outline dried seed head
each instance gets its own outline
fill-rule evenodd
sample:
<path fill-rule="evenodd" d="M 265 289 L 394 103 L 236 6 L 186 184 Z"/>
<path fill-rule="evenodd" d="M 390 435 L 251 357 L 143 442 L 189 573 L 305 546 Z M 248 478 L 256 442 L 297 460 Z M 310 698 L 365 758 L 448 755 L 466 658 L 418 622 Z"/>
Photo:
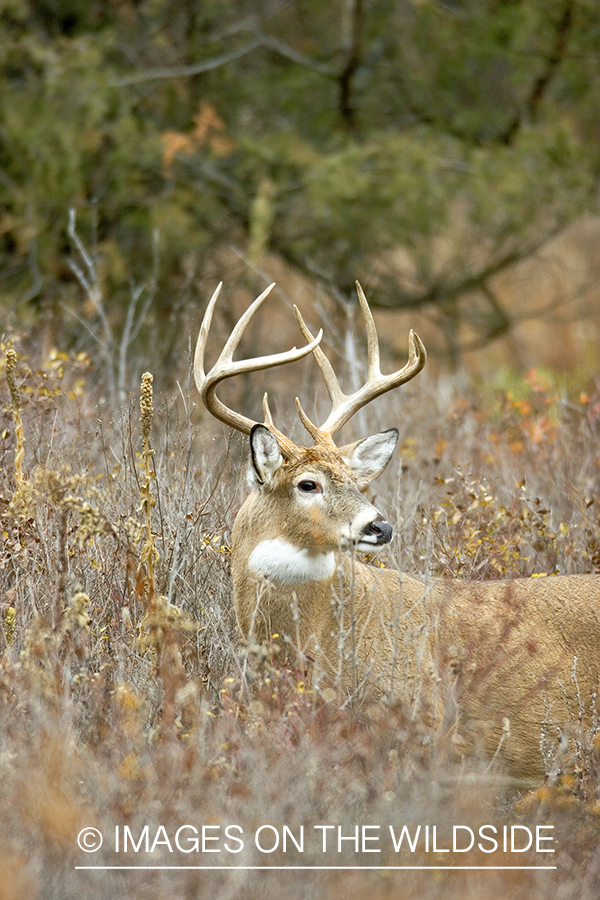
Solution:
<path fill-rule="evenodd" d="M 65 612 L 67 629 L 70 625 L 74 624 L 82 628 L 87 629 L 91 620 L 87 608 L 91 602 L 89 597 L 85 592 L 78 591 L 70 600 L 67 608 Z"/>
<path fill-rule="evenodd" d="M 16 619 L 16 612 L 14 607 L 10 607 L 6 610 L 5 617 L 5 634 L 7 645 L 11 644 L 14 636 Z"/>
<path fill-rule="evenodd" d="M 10 392 L 13 405 L 16 410 L 20 410 L 20 394 L 15 379 L 14 372 L 17 360 L 17 354 L 14 348 L 8 348 L 5 354 L 5 373 Z"/>
<path fill-rule="evenodd" d="M 140 408 L 141 412 L 141 420 L 142 436 L 145 442 L 149 439 L 153 415 L 153 375 L 147 372 L 142 375 Z"/>

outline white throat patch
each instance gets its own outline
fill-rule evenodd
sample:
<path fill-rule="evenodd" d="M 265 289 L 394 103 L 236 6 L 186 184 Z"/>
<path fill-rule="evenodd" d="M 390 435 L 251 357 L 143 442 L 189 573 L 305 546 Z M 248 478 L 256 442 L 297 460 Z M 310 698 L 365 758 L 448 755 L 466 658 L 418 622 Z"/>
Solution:
<path fill-rule="evenodd" d="M 333 552 L 322 553 L 296 548 L 290 544 L 277 539 L 261 541 L 255 548 L 250 556 L 249 565 L 251 570 L 280 582 L 289 584 L 323 580 L 332 576 L 335 570 L 335 558 Z"/>

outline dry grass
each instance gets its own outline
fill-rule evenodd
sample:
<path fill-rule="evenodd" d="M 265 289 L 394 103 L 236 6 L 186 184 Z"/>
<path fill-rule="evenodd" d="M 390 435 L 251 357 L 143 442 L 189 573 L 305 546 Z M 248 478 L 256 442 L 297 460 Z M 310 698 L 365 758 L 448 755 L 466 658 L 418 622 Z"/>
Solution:
<path fill-rule="evenodd" d="M 153 402 L 153 450 L 139 423 L 139 400 L 123 413 L 97 406 L 85 381 L 86 360 L 56 357 L 34 368 L 19 359 L 14 370 L 21 408 L 17 422 L 15 396 L 3 379 L 0 578 L 0 899 L 139 898 L 190 897 L 233 898 L 405 897 L 591 900 L 600 894 L 600 761 L 594 749 L 582 759 L 580 769 L 525 795 L 507 795 L 475 762 L 459 764 L 443 746 L 431 753 L 422 723 L 400 704 L 356 713 L 339 707 L 335 696 L 318 700 L 293 672 L 274 667 L 271 647 L 240 647 L 231 603 L 228 540 L 237 505 L 241 442 L 207 434 L 205 420 L 193 425 L 180 400 Z M 449 381 L 434 383 L 425 379 L 383 403 L 386 421 L 369 423 L 372 429 L 400 424 L 403 469 L 376 483 L 377 504 L 398 520 L 392 556 L 406 571 L 488 579 L 519 574 L 597 571 L 600 558 L 599 454 L 588 402 L 561 398 L 543 382 L 523 383 L 524 400 L 503 389 L 483 395 Z M 554 825 L 555 854 L 425 851 L 424 826 L 438 826 L 438 847 L 448 847 L 453 825 L 479 827 Z M 100 865 L 349 866 L 339 871 L 80 871 L 75 866 Z M 263 824 L 305 835 L 304 850 L 260 852 L 252 837 Z M 175 845 L 176 829 L 188 825 L 220 840 L 206 846 L 221 853 L 181 853 Z M 363 871 L 356 866 L 481 865 L 489 871 Z M 337 826 L 347 838 L 366 825 L 382 853 L 356 852 L 350 840 L 337 850 Z M 116 825 L 122 842 L 126 825 L 136 841 L 146 833 L 154 853 L 114 851 Z M 87 855 L 76 846 L 79 831 L 93 825 L 106 837 L 101 852 Z M 389 826 L 399 831 L 423 829 L 415 853 L 393 850 Z M 557 870 L 492 870 L 492 866 L 548 864 Z M 223 832 L 235 824 L 243 829 L 243 851 L 233 854 L 240 831 Z M 320 825 L 334 825 L 323 854 Z M 264 830 L 263 846 L 270 847 L 274 832 Z"/>

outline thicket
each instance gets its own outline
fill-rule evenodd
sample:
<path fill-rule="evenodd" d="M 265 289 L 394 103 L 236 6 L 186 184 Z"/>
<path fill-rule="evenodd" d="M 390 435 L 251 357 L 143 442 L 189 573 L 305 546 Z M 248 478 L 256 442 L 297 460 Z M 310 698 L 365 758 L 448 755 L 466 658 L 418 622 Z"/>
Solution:
<path fill-rule="evenodd" d="M 377 0 L 202 1 L 4 0 L 0 5 L 0 262 L 4 311 L 17 327 L 34 328 L 52 344 L 57 333 L 74 349 L 108 356 L 122 398 L 140 374 L 123 366 L 123 350 L 136 336 L 146 355 L 157 341 L 167 373 L 180 356 L 179 336 L 189 308 L 219 280 L 248 282 L 248 266 L 260 268 L 267 252 L 336 298 L 352 302 L 356 277 L 381 308 L 426 310 L 438 328 L 438 345 L 456 362 L 463 348 L 479 346 L 510 330 L 515 310 L 504 307 L 493 278 L 520 260 L 530 258 L 586 210 L 597 210 L 600 43 L 596 0 L 462 0 L 458 2 Z M 541 312 L 524 298 L 516 314 L 522 318 Z"/>

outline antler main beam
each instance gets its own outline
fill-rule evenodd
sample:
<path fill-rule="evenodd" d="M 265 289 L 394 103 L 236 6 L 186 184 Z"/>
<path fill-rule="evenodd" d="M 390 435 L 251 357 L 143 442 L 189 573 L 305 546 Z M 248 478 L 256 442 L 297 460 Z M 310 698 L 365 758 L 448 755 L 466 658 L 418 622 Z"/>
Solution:
<path fill-rule="evenodd" d="M 303 410 L 300 401 L 296 398 L 297 410 L 303 424 L 316 442 L 329 441 L 355 413 L 377 397 L 411 380 L 423 369 L 427 356 L 425 347 L 418 335 L 411 330 L 409 334 L 409 359 L 403 367 L 393 374 L 384 376 L 380 369 L 379 343 L 374 321 L 361 285 L 357 281 L 356 286 L 367 337 L 368 363 L 366 384 L 350 395 L 344 394 L 330 362 L 317 342 L 313 354 L 323 376 L 332 405 L 331 413 L 320 427 L 314 425 Z M 294 307 L 297 321 L 301 331 L 307 342 L 315 342 L 315 338 L 306 325 L 298 309 Z"/>
<path fill-rule="evenodd" d="M 194 376 L 196 385 L 206 407 L 213 416 L 228 425 L 248 435 L 257 422 L 227 407 L 216 395 L 216 388 L 222 381 L 233 376 L 275 367 L 302 359 L 318 348 L 323 335 L 322 330 L 303 347 L 299 349 L 295 347 L 288 351 L 245 360 L 234 361 L 233 357 L 248 323 L 270 293 L 275 285 L 271 284 L 253 302 L 236 324 L 214 366 L 206 374 L 204 365 L 205 351 L 213 314 L 223 283 L 220 282 L 210 300 L 203 319 L 195 351 L 194 364 Z M 265 400 L 265 416 L 267 425 L 272 426 L 272 420 Z"/>

